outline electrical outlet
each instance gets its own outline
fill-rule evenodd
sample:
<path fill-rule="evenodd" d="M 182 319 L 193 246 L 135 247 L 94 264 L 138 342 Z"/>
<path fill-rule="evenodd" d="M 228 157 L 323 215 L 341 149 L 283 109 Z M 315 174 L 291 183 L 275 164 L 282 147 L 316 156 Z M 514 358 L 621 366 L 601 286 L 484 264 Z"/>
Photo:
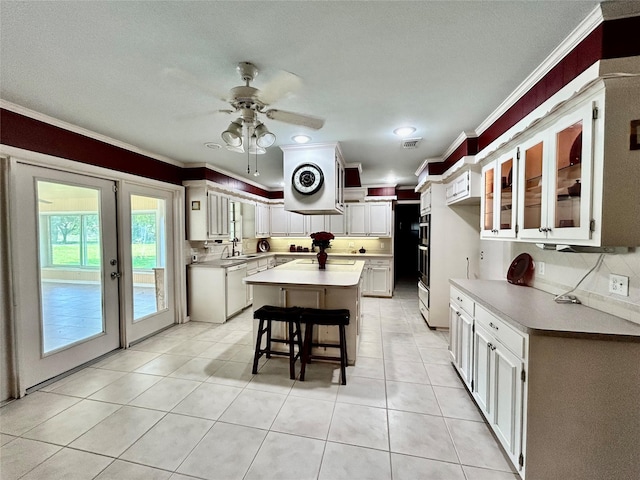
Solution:
<path fill-rule="evenodd" d="M 629 296 L 629 278 L 626 276 L 618 275 L 614 274 L 610 274 L 609 279 L 609 292 L 612 293 L 623 296 Z"/>
<path fill-rule="evenodd" d="M 385 244 L 384 242 L 380 242 L 380 249 L 384 249 L 385 248 Z"/>
<path fill-rule="evenodd" d="M 536 262 L 536 269 L 538 274 L 542 276 L 543 275 L 545 275 L 545 262 Z"/>

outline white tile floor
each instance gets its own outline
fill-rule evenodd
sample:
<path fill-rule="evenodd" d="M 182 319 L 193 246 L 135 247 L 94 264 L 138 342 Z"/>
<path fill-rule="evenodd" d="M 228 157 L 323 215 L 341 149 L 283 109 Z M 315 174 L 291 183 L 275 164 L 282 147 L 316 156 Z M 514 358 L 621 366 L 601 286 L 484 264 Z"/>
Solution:
<path fill-rule="evenodd" d="M 517 478 L 448 361 L 446 335 L 429 330 L 418 313 L 415 287 L 398 287 L 393 299 L 363 298 L 363 326 L 357 366 L 348 368 L 346 386 L 340 386 L 336 366 L 317 363 L 310 364 L 305 382 L 290 381 L 286 359 L 263 359 L 258 376 L 250 374 L 253 349 L 251 310 L 247 310 L 223 326 L 193 323 L 173 327 L 127 351 L 122 351 L 0 409 L 0 478 L 5 479 L 201 479 L 353 480 L 374 479 L 513 480 Z"/>

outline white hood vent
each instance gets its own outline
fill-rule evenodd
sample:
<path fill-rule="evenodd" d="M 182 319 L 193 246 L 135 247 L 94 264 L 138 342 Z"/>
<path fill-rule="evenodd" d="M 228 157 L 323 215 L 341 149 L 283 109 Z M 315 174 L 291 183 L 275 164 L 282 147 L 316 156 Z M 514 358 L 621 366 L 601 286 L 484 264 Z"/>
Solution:
<path fill-rule="evenodd" d="M 423 138 L 408 138 L 402 140 L 401 144 L 403 149 L 416 149 L 419 143 L 422 139 Z"/>

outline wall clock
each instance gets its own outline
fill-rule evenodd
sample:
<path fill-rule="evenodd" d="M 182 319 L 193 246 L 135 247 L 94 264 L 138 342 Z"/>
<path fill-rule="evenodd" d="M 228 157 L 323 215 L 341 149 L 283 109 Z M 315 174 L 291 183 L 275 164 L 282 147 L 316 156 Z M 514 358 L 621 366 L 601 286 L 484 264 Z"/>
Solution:
<path fill-rule="evenodd" d="M 323 173 L 320 167 L 311 163 L 305 163 L 298 166 L 294 171 L 292 175 L 292 183 L 295 190 L 304 195 L 310 195 L 316 193 L 322 186 L 324 179 Z"/>

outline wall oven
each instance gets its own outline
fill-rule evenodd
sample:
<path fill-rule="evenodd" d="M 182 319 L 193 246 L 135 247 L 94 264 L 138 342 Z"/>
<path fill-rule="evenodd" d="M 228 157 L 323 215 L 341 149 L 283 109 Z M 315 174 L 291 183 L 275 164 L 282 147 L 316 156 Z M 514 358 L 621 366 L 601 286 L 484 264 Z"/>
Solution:
<path fill-rule="evenodd" d="M 420 216 L 419 230 L 418 265 L 419 275 L 418 284 L 419 308 L 422 315 L 428 323 L 429 318 L 430 294 L 429 288 L 430 284 L 430 215 Z"/>

